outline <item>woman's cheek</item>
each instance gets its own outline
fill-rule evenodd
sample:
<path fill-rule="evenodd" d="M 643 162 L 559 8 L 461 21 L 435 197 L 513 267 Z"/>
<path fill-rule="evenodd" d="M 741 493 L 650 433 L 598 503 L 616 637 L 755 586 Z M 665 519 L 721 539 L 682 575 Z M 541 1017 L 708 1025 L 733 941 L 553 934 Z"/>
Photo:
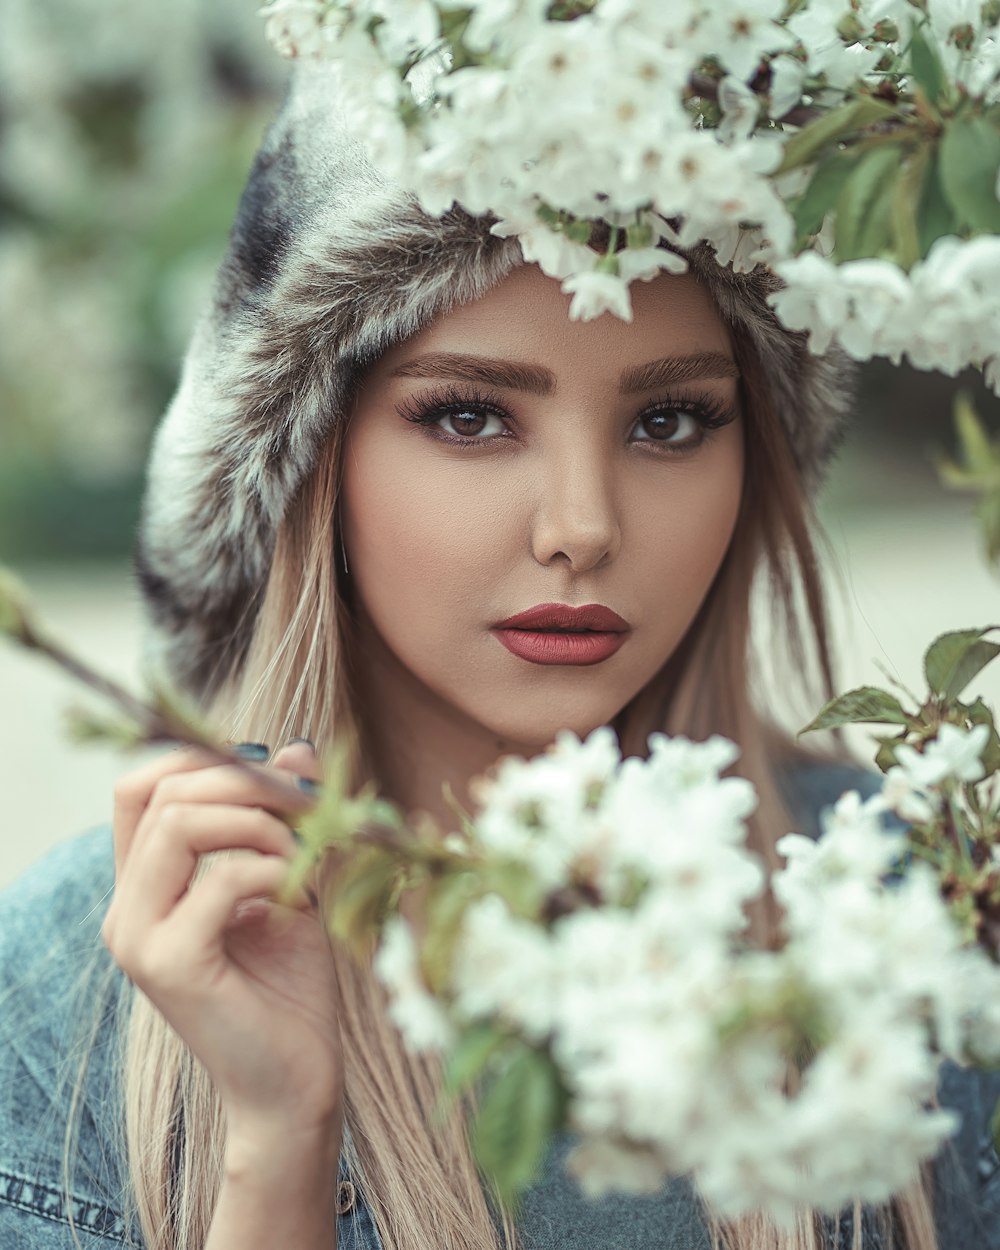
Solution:
<path fill-rule="evenodd" d="M 429 609 L 461 592 L 478 570 L 481 576 L 490 558 L 490 502 L 470 479 L 467 466 L 437 463 L 431 458 L 393 448 L 394 454 L 380 454 L 376 443 L 360 442 L 353 460 L 349 457 L 344 486 L 346 517 L 345 536 L 351 569 L 364 592 L 368 588 L 373 595 L 413 609 L 423 603 Z"/>

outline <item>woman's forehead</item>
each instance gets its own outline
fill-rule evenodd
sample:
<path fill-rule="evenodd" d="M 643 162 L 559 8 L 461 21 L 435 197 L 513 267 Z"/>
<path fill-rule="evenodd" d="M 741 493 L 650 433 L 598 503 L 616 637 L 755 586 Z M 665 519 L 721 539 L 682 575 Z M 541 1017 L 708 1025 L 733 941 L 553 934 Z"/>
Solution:
<path fill-rule="evenodd" d="M 733 358 L 728 329 L 705 287 L 691 274 L 661 274 L 649 282 L 635 284 L 632 295 L 633 317 L 628 322 L 608 312 L 591 321 L 571 321 L 569 317 L 570 296 L 562 292 L 560 281 L 543 274 L 536 265 L 522 264 L 482 297 L 442 314 L 415 335 L 389 349 L 378 367 L 379 376 L 429 376 L 434 360 L 458 357 L 502 358 L 535 365 L 535 389 L 544 392 L 547 372 L 552 382 L 565 370 L 624 376 L 663 358 L 714 357 Z"/>

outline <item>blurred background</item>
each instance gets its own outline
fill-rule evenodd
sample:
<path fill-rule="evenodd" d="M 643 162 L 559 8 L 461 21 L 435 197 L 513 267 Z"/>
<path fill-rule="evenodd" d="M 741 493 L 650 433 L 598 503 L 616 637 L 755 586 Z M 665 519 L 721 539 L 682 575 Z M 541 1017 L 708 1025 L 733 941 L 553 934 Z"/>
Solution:
<path fill-rule="evenodd" d="M 129 569 L 145 457 L 152 431 L 174 387 L 184 346 L 223 250 L 238 196 L 263 127 L 280 94 L 287 66 L 265 42 L 257 0 L 176 0 L 170 5 L 137 5 L 120 0 L 5 0 L 0 57 L 0 561 L 17 569 L 63 637 L 108 672 L 134 682 L 139 673 L 140 615 Z M 1000 621 L 1000 581 L 984 566 L 970 500 L 938 485 L 935 459 L 951 447 L 951 406 L 957 387 L 968 389 L 995 430 L 1000 407 L 973 375 L 952 380 L 878 362 L 866 367 L 853 429 L 823 497 L 822 516 L 830 541 L 824 555 L 844 687 L 884 679 L 879 667 L 919 688 L 921 652 L 938 631 Z M 60 719 L 77 692 L 32 658 L 3 647 L 0 651 L 0 888 L 51 844 L 108 818 L 114 776 L 129 764 L 109 750 L 68 744 Z M 983 693 L 1000 703 L 1000 665 L 979 683 Z M 779 661 L 772 676 L 774 701 L 781 706 L 788 683 Z M 868 739 L 862 730 L 853 739 L 863 751 Z"/>

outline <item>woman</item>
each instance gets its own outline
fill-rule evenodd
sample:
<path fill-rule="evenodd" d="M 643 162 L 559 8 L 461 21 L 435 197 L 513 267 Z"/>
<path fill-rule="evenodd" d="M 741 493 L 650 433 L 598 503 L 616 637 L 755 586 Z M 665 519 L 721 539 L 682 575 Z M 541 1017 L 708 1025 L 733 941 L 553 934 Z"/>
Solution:
<path fill-rule="evenodd" d="M 438 1082 L 433 1065 L 405 1055 L 369 971 L 329 945 L 309 896 L 286 908 L 270 901 L 295 846 L 290 826 L 311 804 L 319 774 L 314 743 L 350 742 L 356 782 L 369 777 L 408 811 L 450 821 L 442 784 L 468 803 L 470 781 L 506 753 L 535 754 L 561 730 L 614 725 L 625 753 L 641 753 L 652 729 L 734 737 L 762 802 L 751 833 L 762 853 L 859 779 L 855 770 L 808 761 L 769 726 L 750 701 L 749 598 L 755 571 L 769 564 L 777 602 L 788 612 L 791 666 L 805 671 L 791 595 L 801 585 L 822 684 L 830 685 L 820 590 L 809 541 L 806 493 L 826 461 L 848 401 L 843 361 L 813 358 L 767 311 L 768 274 L 737 277 L 696 251 L 690 275 L 664 275 L 634 289 L 634 319 L 571 323 L 559 284 L 520 262 L 517 246 L 459 211 L 433 222 L 377 177 L 333 117 L 322 72 L 302 72 L 251 176 L 210 312 L 197 331 L 178 394 L 155 446 L 139 550 L 140 575 L 166 668 L 240 737 L 254 770 L 219 767 L 194 752 L 176 752 L 124 778 L 117 792 L 112 845 L 103 831 L 58 852 L 3 899 L 4 1034 L 0 1244 L 18 1250 L 79 1244 L 92 1250 L 132 1238 L 152 1250 L 482 1247 L 707 1246 L 720 1238 L 734 1250 L 800 1250 L 838 1244 L 928 1250 L 1000 1245 L 1000 1203 L 984 1126 L 991 1090 L 968 1077 L 948 1076 L 941 1094 L 966 1116 L 956 1151 L 891 1211 L 779 1230 L 754 1220 L 718 1229 L 681 1181 L 652 1198 L 585 1203 L 559 1171 L 560 1144 L 515 1224 L 496 1212 L 474 1173 L 460 1120 L 430 1129 Z M 93 1020 L 87 1069 L 78 1081 L 80 961 L 97 947 L 98 928 L 111 954 L 80 993 Z M 753 923 L 766 942 L 774 919 L 764 907 Z M 202 855 L 238 852 L 199 874 Z"/>

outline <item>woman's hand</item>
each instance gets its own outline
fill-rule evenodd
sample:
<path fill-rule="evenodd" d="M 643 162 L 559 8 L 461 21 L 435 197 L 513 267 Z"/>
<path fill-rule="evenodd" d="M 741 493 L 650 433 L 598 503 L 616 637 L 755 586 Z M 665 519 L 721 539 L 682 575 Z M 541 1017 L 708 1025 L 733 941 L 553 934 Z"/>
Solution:
<path fill-rule="evenodd" d="M 296 743 L 279 752 L 270 769 L 215 765 L 198 751 L 181 751 L 124 777 L 116 791 L 115 821 L 116 889 L 102 933 L 115 961 L 154 1004 L 206 1068 L 220 1096 L 227 1118 L 227 1160 L 248 1166 L 277 1142 L 313 1142 L 332 1137 L 334 1173 L 342 1123 L 343 1075 L 333 963 L 322 922 L 305 894 L 286 907 L 273 901 L 297 846 L 287 822 L 308 809 L 314 800 L 296 785 L 296 776 L 318 780 L 316 756 L 308 744 Z M 195 876 L 201 856 L 218 851 L 234 852 Z"/>

